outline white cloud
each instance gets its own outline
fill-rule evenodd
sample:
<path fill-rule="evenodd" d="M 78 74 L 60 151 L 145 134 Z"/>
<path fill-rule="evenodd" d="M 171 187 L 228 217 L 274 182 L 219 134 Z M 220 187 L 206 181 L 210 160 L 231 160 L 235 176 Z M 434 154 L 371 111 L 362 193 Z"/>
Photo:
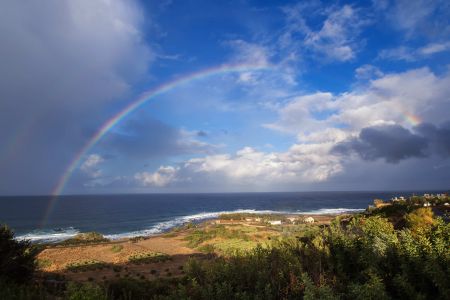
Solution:
<path fill-rule="evenodd" d="M 397 60 L 412 61 L 416 60 L 416 56 L 414 50 L 414 49 L 408 47 L 402 46 L 396 48 L 386 49 L 381 50 L 378 56 L 379 59 L 393 60 Z"/>
<path fill-rule="evenodd" d="M 279 119 L 274 123 L 268 124 L 264 124 L 264 127 L 284 132 L 295 134 L 302 132 L 308 132 L 313 131 L 322 126 L 323 126 L 322 121 L 315 118 L 314 114 L 326 113 L 330 110 L 330 105 L 334 97 L 331 93 L 318 92 L 313 94 L 305 95 L 293 98 L 289 103 L 279 109 Z"/>
<path fill-rule="evenodd" d="M 300 142 L 307 143 L 325 143 L 329 142 L 333 143 L 337 143 L 346 139 L 350 137 L 353 134 L 347 130 L 336 128 L 327 128 L 323 130 L 319 130 L 314 132 L 308 133 L 304 133 L 302 132 L 298 134 L 297 138 Z"/>
<path fill-rule="evenodd" d="M 312 132 L 329 127 L 335 127 L 344 125 L 347 131 L 359 131 L 362 127 L 384 124 L 398 124 L 408 127 L 413 126 L 411 118 L 434 123 L 442 122 L 448 119 L 448 115 L 443 112 L 450 108 L 450 103 L 447 96 L 450 92 L 450 74 L 439 77 L 426 68 L 395 74 L 387 74 L 377 79 L 372 80 L 366 88 L 335 95 L 321 92 L 302 96 L 294 98 L 278 110 L 279 118 L 276 122 L 263 126 L 273 129 L 294 134 L 307 135 Z"/>
<path fill-rule="evenodd" d="M 366 64 L 359 67 L 355 70 L 355 75 L 356 79 L 360 80 L 364 80 L 375 79 L 379 77 L 383 76 L 383 72 L 378 68 L 372 65 Z"/>
<path fill-rule="evenodd" d="M 332 61 L 348 61 L 354 58 L 362 43 L 357 42 L 357 38 L 362 28 L 367 24 L 367 20 L 363 20 L 357 9 L 349 5 L 344 5 L 341 7 L 332 7 L 327 9 L 319 8 L 314 5 L 309 6 L 302 3 L 298 5 L 284 8 L 287 18 L 287 29 L 282 35 L 279 41 L 284 48 L 299 48 L 307 53 L 312 53 L 320 60 L 326 59 Z M 311 15 L 316 16 L 324 13 L 326 17 L 318 31 L 308 24 L 308 19 Z M 299 41 L 299 34 L 301 38 Z"/>
<path fill-rule="evenodd" d="M 430 55 L 450 50 L 450 42 L 447 42 L 443 43 L 435 43 L 429 44 L 419 49 L 418 52 L 422 54 L 423 55 Z"/>
<path fill-rule="evenodd" d="M 93 178 L 97 178 L 101 176 L 102 175 L 102 171 L 97 166 L 104 162 L 104 159 L 98 154 L 92 154 L 87 157 L 85 161 L 81 164 L 80 169 L 92 179 Z"/>
<path fill-rule="evenodd" d="M 141 185 L 146 186 L 159 187 L 163 187 L 173 182 L 176 177 L 177 169 L 171 166 L 161 166 L 157 171 L 152 173 L 146 172 L 136 173 L 134 177 L 136 181 L 138 181 Z"/>
<path fill-rule="evenodd" d="M 399 29 L 405 32 L 407 39 L 413 39 L 420 35 L 430 38 L 441 36 L 446 36 L 450 31 L 450 26 L 448 22 L 450 11 L 445 1 L 410 0 L 397 0 L 391 7 L 385 6 L 388 10 L 385 14 L 387 14 L 390 21 Z"/>
<path fill-rule="evenodd" d="M 103 162 L 105 160 L 98 154 L 92 154 L 88 156 L 88 157 L 82 164 L 80 168 L 80 169 L 84 171 L 97 166 L 99 164 Z"/>
<path fill-rule="evenodd" d="M 341 171 L 341 167 L 339 162 L 339 158 L 331 155 L 326 155 L 329 151 L 331 144 L 325 143 L 319 144 L 299 144 L 293 145 L 287 152 L 271 152 L 267 153 L 256 150 L 250 147 L 246 147 L 238 151 L 233 156 L 229 155 L 216 155 L 192 159 L 186 162 L 182 168 L 190 174 L 207 174 L 212 177 L 221 178 L 227 182 L 239 185 L 271 185 L 276 183 L 313 182 L 326 180 L 329 177 Z M 191 176 L 195 179 L 195 175 Z"/>
<path fill-rule="evenodd" d="M 300 186 L 312 186 L 329 182 L 335 182 L 336 178 L 351 178 L 349 167 L 356 168 L 363 162 L 356 156 L 346 155 L 332 151 L 338 143 L 358 136 L 363 128 L 376 125 L 400 125 L 410 129 L 420 121 L 438 124 L 448 120 L 450 85 L 450 74 L 437 75 L 425 68 L 400 73 L 386 74 L 378 74 L 378 78 L 370 80 L 367 85 L 339 94 L 320 92 L 294 97 L 286 103 L 281 103 L 276 109 L 279 116 L 277 121 L 263 126 L 294 135 L 298 141 L 285 151 L 258 150 L 252 147 L 245 147 L 232 154 L 217 154 L 189 159 L 177 163 L 175 167 L 163 167 L 153 173 L 139 173 L 134 177 L 146 186 L 159 187 L 163 186 L 182 187 L 184 183 L 189 182 L 189 186 L 202 190 L 208 188 L 212 190 L 230 189 L 241 190 L 270 190 L 284 188 L 290 189 Z"/>
<path fill-rule="evenodd" d="M 398 47 L 389 49 L 382 49 L 378 55 L 378 59 L 393 60 L 401 60 L 409 62 L 427 58 L 435 54 L 446 51 L 450 51 L 450 42 L 443 43 L 431 43 L 424 46 L 416 49 L 411 47 L 403 46 Z"/>
<path fill-rule="evenodd" d="M 237 84 L 246 92 L 250 98 L 258 99 L 265 98 L 273 98 L 289 92 L 289 89 L 297 84 L 296 77 L 298 75 L 296 65 L 290 62 L 291 56 L 282 54 L 275 43 L 270 43 L 266 40 L 260 40 L 257 42 L 250 42 L 239 39 L 224 41 L 224 45 L 232 49 L 232 53 L 228 59 L 228 64 L 235 65 L 243 65 L 243 69 L 234 78 L 233 87 Z M 223 83 L 221 88 L 223 90 Z"/>
<path fill-rule="evenodd" d="M 235 52 L 234 56 L 232 57 L 232 61 L 239 64 L 253 65 L 260 66 L 269 65 L 270 59 L 270 52 L 268 48 L 260 44 L 251 43 L 243 40 L 231 40 L 224 43 L 231 47 Z"/>

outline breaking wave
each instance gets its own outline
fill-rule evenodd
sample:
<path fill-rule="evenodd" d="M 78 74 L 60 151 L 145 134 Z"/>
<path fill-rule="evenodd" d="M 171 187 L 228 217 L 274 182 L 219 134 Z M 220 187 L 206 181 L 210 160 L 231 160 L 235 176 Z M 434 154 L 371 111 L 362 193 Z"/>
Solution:
<path fill-rule="evenodd" d="M 306 215 L 334 214 L 351 213 L 364 211 L 364 209 L 342 208 L 325 208 L 309 211 L 283 211 L 265 210 L 241 209 L 229 211 L 206 212 L 177 217 L 171 220 L 160 222 L 148 228 L 140 230 L 134 231 L 111 234 L 105 234 L 106 238 L 114 240 L 139 236 L 149 236 L 164 233 L 175 227 L 191 222 L 199 222 L 205 220 L 217 218 L 220 214 L 233 213 L 246 213 L 269 214 L 291 214 Z M 50 230 L 37 230 L 17 237 L 18 240 L 23 240 L 28 239 L 35 243 L 48 243 L 59 242 L 73 237 L 80 232 L 80 231 L 72 227 L 67 228 Z"/>
<path fill-rule="evenodd" d="M 59 242 L 68 239 L 77 235 L 80 231 L 72 227 L 57 229 L 43 230 L 35 230 L 29 233 L 22 235 L 16 237 L 17 240 L 29 240 L 34 243 L 44 243 Z"/>

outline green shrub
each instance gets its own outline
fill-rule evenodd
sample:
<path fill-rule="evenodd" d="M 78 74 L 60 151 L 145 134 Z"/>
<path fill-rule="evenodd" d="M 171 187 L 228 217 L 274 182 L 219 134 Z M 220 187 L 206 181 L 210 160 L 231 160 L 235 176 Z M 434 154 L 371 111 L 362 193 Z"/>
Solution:
<path fill-rule="evenodd" d="M 143 252 L 141 253 L 134 254 L 130 256 L 129 256 L 128 260 L 130 263 L 137 264 L 163 262 L 171 259 L 169 255 L 161 253 L 153 252 Z"/>
<path fill-rule="evenodd" d="M 98 285 L 90 283 L 85 284 L 81 284 L 69 283 L 65 294 L 65 298 L 69 300 L 106 300 L 107 298 L 105 290 Z"/>
<path fill-rule="evenodd" d="M 110 266 L 107 263 L 96 260 L 80 260 L 82 261 L 78 261 L 67 264 L 65 268 L 69 271 L 76 272 L 81 272 L 88 271 L 105 268 Z"/>
<path fill-rule="evenodd" d="M 101 234 L 96 232 L 87 232 L 85 233 L 80 233 L 75 236 L 74 237 L 64 241 L 60 242 L 59 245 L 78 245 L 84 244 L 99 243 L 106 242 L 110 241 Z"/>
<path fill-rule="evenodd" d="M 200 251 L 204 253 L 205 253 L 209 254 L 214 253 L 215 248 L 214 247 L 213 245 L 209 244 L 204 244 L 206 245 L 199 246 L 198 249 Z"/>
<path fill-rule="evenodd" d="M 143 236 L 135 236 L 137 237 L 133 237 L 129 239 L 130 242 L 135 243 L 136 243 L 140 241 L 148 239 L 147 238 Z"/>
<path fill-rule="evenodd" d="M 118 253 L 122 251 L 123 247 L 122 245 L 114 245 L 111 247 L 111 251 L 114 253 Z"/>
<path fill-rule="evenodd" d="M 251 239 L 249 237 L 242 229 L 230 229 L 223 225 L 219 225 L 209 228 L 197 229 L 191 232 L 184 238 L 188 243 L 188 247 L 195 248 L 207 241 L 211 240 L 215 238 L 230 239 L 239 240 L 247 242 Z M 209 250 L 212 248 L 206 248 L 202 247 L 203 250 Z M 208 245 L 204 247 L 209 247 Z"/>
<path fill-rule="evenodd" d="M 0 299 L 11 300 L 26 300 L 30 299 L 37 300 L 43 299 L 42 300 L 48 299 L 48 295 L 42 287 L 29 284 L 20 284 L 20 285 L 10 281 L 7 282 L 0 280 Z"/>
<path fill-rule="evenodd" d="M 435 223 L 433 211 L 429 207 L 425 207 L 423 208 L 419 208 L 406 215 L 406 221 L 407 227 L 413 231 L 414 232 L 416 232 L 430 228 Z"/>
<path fill-rule="evenodd" d="M 44 269 L 52 265 L 53 264 L 51 260 L 45 259 L 37 259 L 37 267 L 40 269 Z"/>
<path fill-rule="evenodd" d="M 24 283 L 29 282 L 32 278 L 37 265 L 36 258 L 38 251 L 30 242 L 25 240 L 19 241 L 14 238 L 14 233 L 5 225 L 0 225 L 0 281 L 19 283 Z"/>

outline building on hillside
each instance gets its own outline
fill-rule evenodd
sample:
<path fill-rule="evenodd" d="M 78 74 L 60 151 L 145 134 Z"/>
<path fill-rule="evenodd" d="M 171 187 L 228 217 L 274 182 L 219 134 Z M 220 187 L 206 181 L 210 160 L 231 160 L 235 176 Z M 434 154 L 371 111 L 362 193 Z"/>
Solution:
<path fill-rule="evenodd" d="M 406 201 L 405 197 L 403 196 L 399 196 L 401 197 L 394 196 L 396 197 L 391 198 L 391 202 L 393 202 Z"/>
<path fill-rule="evenodd" d="M 428 207 L 432 205 L 428 202 L 426 202 L 422 205 L 425 207 Z"/>
<path fill-rule="evenodd" d="M 281 223 L 281 220 L 272 220 L 268 221 L 270 223 L 268 224 L 275 225 L 281 225 L 282 221 Z"/>
<path fill-rule="evenodd" d="M 304 223 L 314 223 L 315 222 L 314 218 L 310 217 L 308 217 L 304 219 Z"/>
<path fill-rule="evenodd" d="M 286 218 L 292 223 L 296 223 L 294 222 L 298 219 L 295 217 L 290 217 Z"/>

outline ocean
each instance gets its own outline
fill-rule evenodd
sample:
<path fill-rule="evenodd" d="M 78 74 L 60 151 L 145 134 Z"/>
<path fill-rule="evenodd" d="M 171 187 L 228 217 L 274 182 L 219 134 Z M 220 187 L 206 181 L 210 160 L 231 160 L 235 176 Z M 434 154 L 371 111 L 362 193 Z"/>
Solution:
<path fill-rule="evenodd" d="M 233 212 L 316 214 L 363 211 L 376 198 L 387 199 L 400 195 L 409 196 L 413 192 L 291 192 L 287 193 L 235 193 L 213 194 L 139 194 L 117 195 L 82 195 L 60 196 L 57 200 L 51 213 L 45 222 L 43 220 L 49 206 L 51 196 L 0 196 L 0 224 L 5 223 L 14 230 L 18 239 L 29 239 L 34 242 L 54 242 L 67 239 L 81 232 L 95 231 L 103 234 L 108 238 L 114 239 L 144 235 L 152 235 L 161 233 L 188 222 L 196 222 L 217 217 L 220 213 Z"/>

